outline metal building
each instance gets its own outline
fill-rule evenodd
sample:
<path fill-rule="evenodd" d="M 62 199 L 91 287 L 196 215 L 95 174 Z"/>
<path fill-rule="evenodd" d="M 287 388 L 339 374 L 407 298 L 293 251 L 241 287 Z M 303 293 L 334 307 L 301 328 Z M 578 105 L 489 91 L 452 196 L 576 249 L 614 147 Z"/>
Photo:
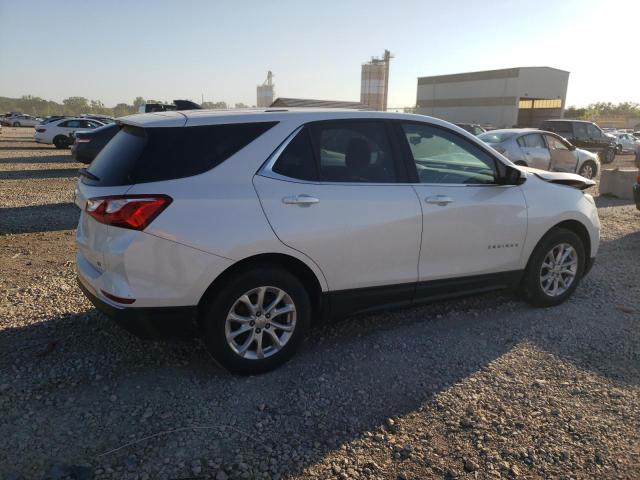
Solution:
<path fill-rule="evenodd" d="M 515 126 L 524 127 L 539 127 L 542 121 L 551 118 L 561 118 L 564 112 L 569 72 L 549 67 L 520 67 L 505 69 L 424 77 L 418 77 L 417 94 L 417 113 L 437 117 L 455 123 L 474 123 L 502 128 Z"/>
<path fill-rule="evenodd" d="M 386 49 L 382 58 L 371 57 L 371 61 L 362 65 L 361 74 L 361 103 L 369 106 L 371 110 L 385 111 L 387 107 L 389 68 L 390 61 L 393 57 L 389 51 Z"/>
<path fill-rule="evenodd" d="M 264 108 L 269 107 L 272 103 L 274 99 L 275 95 L 275 86 L 273 83 L 273 75 L 271 71 L 268 71 L 267 77 L 263 84 L 257 86 L 257 108 Z"/>

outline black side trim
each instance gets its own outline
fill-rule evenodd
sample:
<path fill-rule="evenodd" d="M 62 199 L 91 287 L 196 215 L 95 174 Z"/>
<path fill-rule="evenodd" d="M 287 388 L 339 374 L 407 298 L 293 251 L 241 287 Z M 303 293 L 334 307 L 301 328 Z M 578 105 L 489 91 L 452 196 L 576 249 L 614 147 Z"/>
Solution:
<path fill-rule="evenodd" d="M 376 287 L 371 287 L 330 292 L 325 293 L 323 302 L 327 307 L 327 316 L 340 317 L 386 309 L 399 308 L 444 299 L 480 293 L 498 289 L 513 288 L 519 284 L 524 273 L 523 269 L 492 274 L 479 275 L 450 279 Z"/>
<path fill-rule="evenodd" d="M 512 271 L 489 274 L 471 276 L 449 279 L 422 282 L 417 285 L 413 303 L 420 303 L 449 298 L 485 292 L 498 289 L 511 288 L 519 284 L 525 270 Z"/>
<path fill-rule="evenodd" d="M 186 338 L 196 336 L 196 321 L 197 307 L 193 306 L 177 307 L 163 307 L 145 308 L 129 307 L 120 309 L 114 307 L 98 298 L 86 288 L 86 287 L 78 277 L 78 285 L 87 298 L 92 302 L 95 307 L 124 329 L 137 336 L 144 339 L 160 339 L 174 337 Z"/>

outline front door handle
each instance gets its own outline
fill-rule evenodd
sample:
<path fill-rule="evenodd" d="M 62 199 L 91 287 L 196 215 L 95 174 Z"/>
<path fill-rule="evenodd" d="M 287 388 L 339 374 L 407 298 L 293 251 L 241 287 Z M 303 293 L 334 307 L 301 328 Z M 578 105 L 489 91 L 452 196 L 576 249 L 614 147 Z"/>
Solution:
<path fill-rule="evenodd" d="M 425 198 L 425 202 L 429 204 L 434 204 L 440 206 L 445 206 L 453 202 L 452 198 L 446 195 L 434 195 L 436 196 L 432 196 Z"/>
<path fill-rule="evenodd" d="M 294 204 L 302 206 L 310 206 L 319 203 L 319 199 L 306 194 L 299 194 L 301 195 L 296 195 L 284 197 L 282 200 L 284 204 Z"/>

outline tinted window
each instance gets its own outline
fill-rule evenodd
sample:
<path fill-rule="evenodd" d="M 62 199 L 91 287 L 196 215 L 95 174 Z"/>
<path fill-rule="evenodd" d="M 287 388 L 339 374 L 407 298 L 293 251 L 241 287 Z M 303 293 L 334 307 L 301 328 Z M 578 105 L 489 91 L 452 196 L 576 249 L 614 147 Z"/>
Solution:
<path fill-rule="evenodd" d="M 402 128 L 408 142 L 416 167 L 420 183 L 449 184 L 494 184 L 496 176 L 494 159 L 485 152 L 465 139 L 446 130 L 422 124 L 403 124 Z"/>
<path fill-rule="evenodd" d="M 70 120 L 64 123 L 66 123 L 64 126 L 68 128 L 80 128 L 81 126 L 81 121 L 77 120 Z"/>
<path fill-rule="evenodd" d="M 396 181 L 395 165 L 391 148 L 384 123 L 374 122 L 329 122 L 313 125 L 312 130 L 319 160 L 320 181 L 343 182 L 392 183 Z"/>
<path fill-rule="evenodd" d="M 215 167 L 247 145 L 273 126 L 275 122 L 168 128 L 144 128 L 124 126 L 96 157 L 89 167 L 89 172 L 98 177 L 98 181 L 83 177 L 84 183 L 106 186 L 124 185 L 174 179 L 200 174 Z"/>
<path fill-rule="evenodd" d="M 59 127 L 64 127 L 64 128 L 68 127 L 69 121 L 65 121 L 58 124 Z"/>
<path fill-rule="evenodd" d="M 551 131 L 556 132 L 563 136 L 567 137 L 571 137 L 573 134 L 572 127 L 570 122 L 550 122 L 543 124 L 542 129 Z"/>
<path fill-rule="evenodd" d="M 587 124 L 587 130 L 589 138 L 596 139 L 603 137 L 603 135 L 599 128 L 592 124 Z"/>
<path fill-rule="evenodd" d="M 278 158 L 272 170 L 276 173 L 292 178 L 304 180 L 317 180 L 316 165 L 308 132 L 305 128 L 297 134 L 297 135 L 288 145 Z"/>
<path fill-rule="evenodd" d="M 587 124 L 577 122 L 574 126 L 575 133 L 575 137 L 581 139 L 585 139 L 589 138 L 587 130 Z"/>

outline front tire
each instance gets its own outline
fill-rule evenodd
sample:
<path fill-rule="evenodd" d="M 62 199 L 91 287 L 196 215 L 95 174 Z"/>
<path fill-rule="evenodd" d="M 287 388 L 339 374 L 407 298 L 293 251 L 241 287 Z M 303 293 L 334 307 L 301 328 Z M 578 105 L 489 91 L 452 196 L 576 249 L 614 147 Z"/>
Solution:
<path fill-rule="evenodd" d="M 530 257 L 523 280 L 523 285 L 526 298 L 533 305 L 539 307 L 548 307 L 561 304 L 570 297 L 577 287 L 585 269 L 585 248 L 579 236 L 570 230 L 560 228 L 556 228 L 547 233 L 541 240 Z"/>
<path fill-rule="evenodd" d="M 232 373 L 246 375 L 263 373 L 275 369 L 291 358 L 300 347 L 310 324 L 311 314 L 311 305 L 307 291 L 296 277 L 284 270 L 274 266 L 261 266 L 247 271 L 241 272 L 226 280 L 222 289 L 205 302 L 200 321 L 205 345 L 214 359 Z"/>
<path fill-rule="evenodd" d="M 595 178 L 597 174 L 597 167 L 595 162 L 588 160 L 583 163 L 578 172 L 578 174 L 586 178 L 591 179 Z"/>
<path fill-rule="evenodd" d="M 12 126 L 15 127 L 21 127 L 21 126 L 20 122 L 14 122 Z"/>

